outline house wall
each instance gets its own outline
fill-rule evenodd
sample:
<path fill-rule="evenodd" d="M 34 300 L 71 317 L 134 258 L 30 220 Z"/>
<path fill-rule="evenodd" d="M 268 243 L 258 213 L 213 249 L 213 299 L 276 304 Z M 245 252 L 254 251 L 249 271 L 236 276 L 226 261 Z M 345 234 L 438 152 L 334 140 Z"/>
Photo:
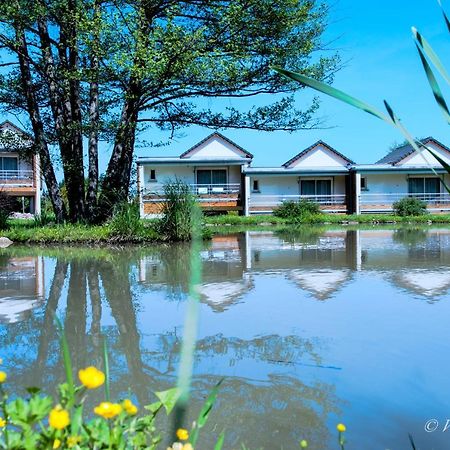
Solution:
<path fill-rule="evenodd" d="M 420 154 L 415 152 L 407 157 L 397 165 L 400 166 L 422 166 L 426 167 L 429 163 L 430 164 L 436 167 L 441 167 L 440 163 L 434 157 L 430 152 L 425 150 Z M 441 147 L 433 143 L 428 143 L 427 146 L 440 156 L 443 160 L 450 164 L 450 160 L 449 153 L 441 149 Z"/>
<path fill-rule="evenodd" d="M 332 179 L 332 184 L 333 194 L 341 195 L 345 194 L 345 176 L 341 175 L 337 176 L 299 176 L 298 174 L 293 176 L 281 175 L 250 175 L 250 190 L 251 196 L 264 195 L 299 195 L 299 180 L 322 179 Z M 259 187 L 260 193 L 252 192 L 253 186 L 253 180 L 259 180 Z"/>
<path fill-rule="evenodd" d="M 194 150 L 187 155 L 182 158 L 197 159 L 211 158 L 222 159 L 239 159 L 245 156 L 244 152 L 241 151 L 229 143 L 224 140 L 217 137 L 214 137 L 209 139 L 205 142 L 200 145 Z"/>
<path fill-rule="evenodd" d="M 345 167 L 348 163 L 348 162 L 333 152 L 322 146 L 317 146 L 316 148 L 308 152 L 303 156 L 289 165 L 290 168 L 297 167 Z"/>
<path fill-rule="evenodd" d="M 188 184 L 196 184 L 196 179 L 195 174 L 196 168 L 201 169 L 209 169 L 207 168 L 220 169 L 225 168 L 228 172 L 228 183 L 233 184 L 237 184 L 241 183 L 241 166 L 228 166 L 224 165 L 202 166 L 198 166 L 192 165 L 182 165 L 178 166 L 174 165 L 153 165 L 143 165 L 143 177 L 142 186 L 144 190 L 148 190 L 158 192 L 162 191 L 164 184 L 177 178 L 182 181 Z M 150 173 L 153 168 L 156 172 L 156 181 L 150 181 Z"/>

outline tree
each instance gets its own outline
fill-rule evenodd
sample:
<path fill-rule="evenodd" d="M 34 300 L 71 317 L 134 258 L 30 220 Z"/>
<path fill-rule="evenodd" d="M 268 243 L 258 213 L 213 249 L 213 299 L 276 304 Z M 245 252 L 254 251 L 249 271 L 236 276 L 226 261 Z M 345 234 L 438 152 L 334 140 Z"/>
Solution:
<path fill-rule="evenodd" d="M 270 69 L 271 65 L 291 65 L 302 73 L 329 82 L 338 66 L 337 55 L 313 57 L 316 52 L 324 50 L 321 39 L 326 23 L 327 8 L 311 0 L 212 0 L 112 0 L 41 0 L 34 2 L 15 0 L 0 6 L 0 45 L 8 55 L 0 80 L 0 102 L 6 111 L 18 114 L 27 114 L 42 155 L 46 156 L 50 147 L 55 146 L 62 164 L 68 196 L 69 217 L 72 221 L 107 217 L 113 205 L 128 195 L 136 136 L 140 131 L 153 127 L 169 131 L 171 137 L 183 127 L 198 125 L 215 129 L 240 128 L 293 131 L 317 126 L 320 122 L 314 115 L 319 105 L 315 99 L 300 110 L 294 108 L 294 94 L 301 86 L 277 75 Z M 202 99 L 241 99 L 260 95 L 267 103 L 244 110 L 239 105 L 213 110 Z M 100 139 L 112 142 L 112 150 L 106 174 L 99 190 L 98 147 Z M 87 137 L 88 183 L 87 195 L 84 188 L 85 147 L 82 139 Z M 58 191 L 48 188 L 54 207 L 59 209 Z M 50 172 L 45 182 L 55 188 Z M 43 163 L 53 168 L 52 161 L 44 156 Z"/>

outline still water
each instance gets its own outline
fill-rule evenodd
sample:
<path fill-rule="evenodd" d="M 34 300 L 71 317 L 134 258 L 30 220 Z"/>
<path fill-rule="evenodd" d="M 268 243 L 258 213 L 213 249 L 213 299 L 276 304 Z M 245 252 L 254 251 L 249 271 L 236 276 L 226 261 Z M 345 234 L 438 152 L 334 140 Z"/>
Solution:
<path fill-rule="evenodd" d="M 335 423 L 343 421 L 348 427 L 348 449 L 408 449 L 408 433 L 412 434 L 421 449 L 450 449 L 450 431 L 442 432 L 450 412 L 450 229 L 412 229 L 324 230 L 316 228 L 296 233 L 249 232 L 213 238 L 201 251 L 203 275 L 192 409 L 197 412 L 206 393 L 220 378 L 225 377 L 217 405 L 202 436 L 202 448 L 212 448 L 211 441 L 225 428 L 227 448 L 237 450 L 242 442 L 252 449 L 295 449 L 301 437 L 310 440 L 310 449 L 336 449 Z M 0 354 L 14 386 L 42 386 L 50 393 L 63 374 L 53 319 L 54 312 L 64 321 L 76 368 L 101 363 L 102 335 L 108 338 L 114 397 L 127 395 L 130 388 L 141 406 L 155 400 L 151 392 L 174 386 L 177 371 L 189 279 L 189 245 L 173 245 L 118 249 L 11 247 L 0 251 Z M 434 432 L 423 431 L 428 419 L 436 419 L 440 427 Z M 96 392 L 92 401 L 100 401 L 102 392 Z"/>

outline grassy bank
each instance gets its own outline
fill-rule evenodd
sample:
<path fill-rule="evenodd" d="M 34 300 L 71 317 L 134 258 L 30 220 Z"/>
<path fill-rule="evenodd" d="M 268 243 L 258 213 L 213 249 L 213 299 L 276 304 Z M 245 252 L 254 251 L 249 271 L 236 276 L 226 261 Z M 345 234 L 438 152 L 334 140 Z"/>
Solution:
<path fill-rule="evenodd" d="M 343 215 L 339 214 L 328 214 L 306 215 L 302 217 L 292 218 L 282 218 L 270 215 L 257 215 L 245 217 L 231 214 L 227 215 L 205 217 L 204 221 L 206 226 L 264 226 L 294 224 L 341 224 L 345 225 L 352 224 L 387 224 L 404 223 L 408 224 L 435 223 L 450 224 L 450 214 L 430 214 L 418 216 L 409 216 L 405 217 L 385 214 Z"/>
<path fill-rule="evenodd" d="M 110 224 L 96 226 L 76 224 L 52 225 L 39 226 L 29 220 L 10 220 L 9 229 L 0 231 L 0 236 L 4 236 L 17 243 L 64 244 L 82 243 L 87 244 L 113 244 L 166 242 L 171 241 L 167 236 L 163 236 L 158 229 L 157 221 L 151 220 L 145 220 L 131 232 L 124 233 Z M 244 217 L 230 214 L 230 215 L 203 217 L 203 237 L 207 239 L 214 234 L 218 234 L 258 229 L 269 229 L 274 231 L 291 228 L 300 225 L 335 225 L 356 226 L 360 225 L 419 224 L 450 224 L 450 215 L 427 215 L 412 217 L 403 217 L 392 215 L 343 215 L 329 214 L 309 215 L 302 218 L 289 219 L 266 215 Z"/>

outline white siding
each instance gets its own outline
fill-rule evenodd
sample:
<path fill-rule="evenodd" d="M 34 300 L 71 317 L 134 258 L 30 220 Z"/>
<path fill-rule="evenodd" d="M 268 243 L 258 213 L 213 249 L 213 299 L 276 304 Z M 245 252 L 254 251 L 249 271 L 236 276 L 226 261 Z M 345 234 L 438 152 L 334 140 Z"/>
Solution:
<path fill-rule="evenodd" d="M 399 166 L 426 166 L 430 164 L 436 167 L 441 167 L 440 163 L 432 156 L 430 152 L 425 150 L 420 154 L 415 152 L 404 159 L 404 160 L 397 164 Z M 442 149 L 434 143 L 430 143 L 426 145 L 431 148 L 430 149 L 438 154 L 445 161 L 450 164 L 450 156 L 448 152 Z"/>
<path fill-rule="evenodd" d="M 224 140 L 217 136 L 213 136 L 205 142 L 196 148 L 191 152 L 182 158 L 197 159 L 240 159 L 246 156 L 241 150 Z"/>
<path fill-rule="evenodd" d="M 235 184 L 239 184 L 241 181 L 241 166 L 228 166 L 224 165 L 210 166 L 197 166 L 193 165 L 178 165 L 180 166 L 170 165 L 165 166 L 163 165 L 144 165 L 143 174 L 143 180 L 142 185 L 144 189 L 157 192 L 162 190 L 165 183 L 173 181 L 177 178 L 182 181 L 188 184 L 196 184 L 196 177 L 195 173 L 196 169 L 226 169 L 228 174 L 228 183 Z M 152 169 L 156 171 L 156 181 L 150 181 L 150 173 Z"/>
<path fill-rule="evenodd" d="M 319 145 L 291 164 L 290 163 L 289 168 L 298 167 L 344 167 L 349 163 L 343 158 L 342 158 L 322 145 Z"/>

